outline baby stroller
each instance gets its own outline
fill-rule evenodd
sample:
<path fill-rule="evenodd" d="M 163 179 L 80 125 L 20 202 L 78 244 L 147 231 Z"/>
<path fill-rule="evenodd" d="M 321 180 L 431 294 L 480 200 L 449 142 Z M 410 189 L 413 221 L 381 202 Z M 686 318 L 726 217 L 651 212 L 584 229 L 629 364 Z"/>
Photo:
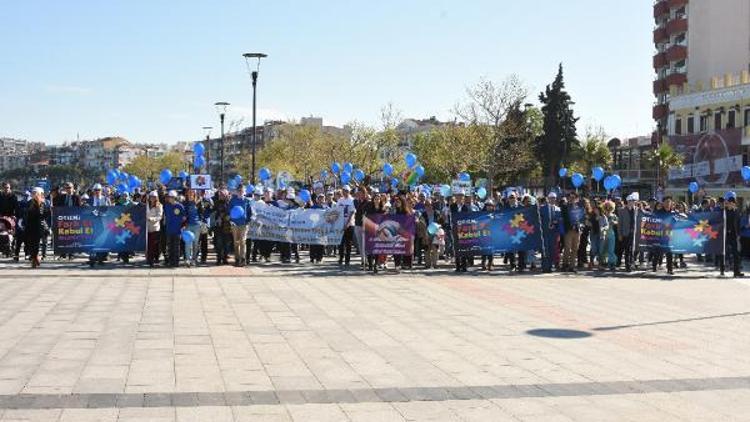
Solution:
<path fill-rule="evenodd" d="M 0 254 L 2 254 L 6 257 L 10 257 L 13 252 L 13 242 L 15 231 L 15 217 L 3 216 L 0 219 Z"/>

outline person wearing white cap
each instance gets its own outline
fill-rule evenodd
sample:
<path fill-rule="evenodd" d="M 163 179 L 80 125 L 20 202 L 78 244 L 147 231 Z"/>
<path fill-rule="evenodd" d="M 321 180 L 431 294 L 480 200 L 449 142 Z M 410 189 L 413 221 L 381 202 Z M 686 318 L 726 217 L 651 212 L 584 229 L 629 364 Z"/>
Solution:
<path fill-rule="evenodd" d="M 88 205 L 93 207 L 104 206 L 111 206 L 112 204 L 109 197 L 105 196 L 103 193 L 103 189 L 100 183 L 95 183 L 92 188 L 92 194 L 88 200 Z"/>
<path fill-rule="evenodd" d="M 40 264 L 39 253 L 42 240 L 46 238 L 49 229 L 48 220 L 50 217 L 50 211 L 45 201 L 43 188 L 35 187 L 32 191 L 32 198 L 26 211 L 25 220 L 25 239 L 31 261 L 32 268 L 37 268 Z"/>

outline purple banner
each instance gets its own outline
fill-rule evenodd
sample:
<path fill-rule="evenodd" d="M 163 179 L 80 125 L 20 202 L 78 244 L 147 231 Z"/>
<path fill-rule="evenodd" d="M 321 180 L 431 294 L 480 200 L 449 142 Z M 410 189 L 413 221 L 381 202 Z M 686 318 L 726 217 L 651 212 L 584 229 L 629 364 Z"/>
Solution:
<path fill-rule="evenodd" d="M 397 215 L 379 214 L 363 218 L 364 227 L 365 245 L 366 254 L 371 255 L 413 255 L 414 251 L 414 241 L 416 225 L 415 215 Z"/>

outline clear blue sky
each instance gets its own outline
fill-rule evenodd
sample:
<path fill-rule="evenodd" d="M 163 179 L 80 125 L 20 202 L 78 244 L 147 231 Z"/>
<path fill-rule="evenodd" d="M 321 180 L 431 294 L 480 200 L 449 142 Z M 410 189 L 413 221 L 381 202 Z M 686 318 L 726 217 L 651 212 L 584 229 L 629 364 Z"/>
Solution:
<path fill-rule="evenodd" d="M 219 126 L 212 103 L 223 100 L 232 103 L 231 119 L 249 115 L 251 104 L 250 80 L 241 53 L 256 50 L 270 55 L 261 65 L 258 108 L 261 118 L 322 116 L 327 124 L 340 125 L 353 119 L 376 124 L 381 106 L 391 101 L 405 116 L 451 118 L 451 108 L 464 97 L 465 88 L 484 76 L 497 81 L 514 72 L 529 86 L 532 100 L 553 79 L 559 62 L 565 65 L 567 87 L 574 98 L 582 132 L 590 124 L 601 125 L 612 136 L 648 134 L 652 127 L 652 0 L 493 0 L 265 1 L 131 0 L 125 1 L 39 0 L 31 1 L 3 1 L 0 34 L 0 135 L 57 143 L 74 139 L 119 135 L 138 142 L 194 140 L 202 137 L 201 125 Z"/>

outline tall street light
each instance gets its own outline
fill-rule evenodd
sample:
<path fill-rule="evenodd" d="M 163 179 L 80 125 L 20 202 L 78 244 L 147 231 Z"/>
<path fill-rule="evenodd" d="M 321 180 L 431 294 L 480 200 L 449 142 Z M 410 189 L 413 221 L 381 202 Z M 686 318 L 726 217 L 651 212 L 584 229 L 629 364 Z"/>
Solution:
<path fill-rule="evenodd" d="M 208 174 L 210 175 L 213 173 L 211 172 L 210 153 L 211 149 L 210 134 L 213 127 L 209 126 L 203 126 L 202 129 L 204 131 L 206 138 L 206 146 L 205 144 L 206 152 L 206 169 Z"/>
<path fill-rule="evenodd" d="M 260 63 L 261 59 L 267 57 L 267 54 L 261 53 L 246 53 L 242 55 L 245 59 L 248 70 L 251 74 L 253 91 L 252 122 L 252 170 L 251 179 L 253 184 L 255 184 L 256 166 L 256 89 Z M 252 65 L 255 60 L 255 69 L 254 71 Z"/>
<path fill-rule="evenodd" d="M 227 108 L 230 104 L 227 102 L 216 102 L 215 105 L 218 114 L 219 114 L 221 126 L 220 155 L 220 174 L 219 183 L 222 184 L 224 183 L 224 175 L 225 163 L 224 158 L 225 142 L 224 125 L 226 112 Z"/>

